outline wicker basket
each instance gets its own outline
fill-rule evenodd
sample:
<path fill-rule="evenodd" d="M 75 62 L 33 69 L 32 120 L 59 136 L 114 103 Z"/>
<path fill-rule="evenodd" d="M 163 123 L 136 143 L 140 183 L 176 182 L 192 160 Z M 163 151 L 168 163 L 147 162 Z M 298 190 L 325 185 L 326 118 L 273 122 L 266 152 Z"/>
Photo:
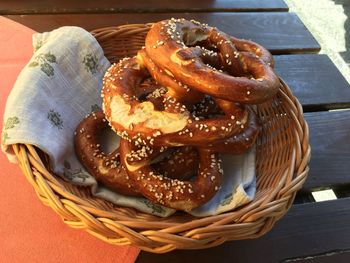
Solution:
<path fill-rule="evenodd" d="M 43 203 L 49 206 L 62 217 L 65 223 L 74 228 L 84 229 L 98 238 L 115 245 L 124 245 L 131 244 L 149 252 L 162 253 L 177 249 L 200 249 L 216 246 L 226 241 L 257 238 L 270 230 L 276 221 L 284 215 L 292 204 L 297 190 L 300 189 L 307 176 L 310 153 L 308 127 L 304 119 L 301 105 L 291 92 L 287 85 L 281 79 L 281 87 L 277 96 L 273 101 L 258 106 L 257 110 L 262 126 L 262 131 L 257 141 L 257 191 L 255 199 L 250 203 L 233 211 L 218 215 L 199 219 L 184 213 L 176 214 L 168 218 L 161 218 L 151 215 L 142 213 L 130 208 L 118 207 L 108 202 L 92 196 L 89 189 L 72 185 L 66 182 L 49 170 L 47 157 L 32 145 L 15 144 L 13 148 L 19 160 L 21 169 Z M 99 29 L 92 32 L 103 48 L 109 60 L 114 62 L 126 56 L 134 55 L 144 44 L 144 38 L 151 25 L 137 24 Z"/>

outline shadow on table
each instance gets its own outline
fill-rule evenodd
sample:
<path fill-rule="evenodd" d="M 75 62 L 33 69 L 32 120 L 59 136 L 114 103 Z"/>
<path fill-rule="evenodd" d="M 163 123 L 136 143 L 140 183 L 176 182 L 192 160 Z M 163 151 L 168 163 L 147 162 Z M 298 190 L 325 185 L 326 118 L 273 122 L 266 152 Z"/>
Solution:
<path fill-rule="evenodd" d="M 334 3 L 338 5 L 342 5 L 344 10 L 344 13 L 346 16 L 347 17 L 344 24 L 345 34 L 345 43 L 346 51 L 340 52 L 339 53 L 347 64 L 350 66 L 350 1 L 348 0 L 333 0 Z"/>

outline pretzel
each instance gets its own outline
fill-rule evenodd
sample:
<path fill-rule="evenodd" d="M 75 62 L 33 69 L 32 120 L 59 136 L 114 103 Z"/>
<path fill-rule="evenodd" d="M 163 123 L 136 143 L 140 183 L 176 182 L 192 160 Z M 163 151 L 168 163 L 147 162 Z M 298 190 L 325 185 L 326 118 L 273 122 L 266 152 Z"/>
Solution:
<path fill-rule="evenodd" d="M 214 152 L 233 154 L 241 154 L 245 152 L 252 147 L 256 140 L 259 133 L 260 126 L 256 115 L 253 110 L 249 108 L 250 114 L 251 117 L 247 126 L 245 130 L 239 134 L 233 136 L 225 139 L 219 140 L 206 146 L 206 147 Z"/>
<path fill-rule="evenodd" d="M 179 81 L 206 94 L 219 98 L 236 102 L 253 104 L 260 103 L 272 98 L 277 93 L 280 84 L 278 78 L 271 67 L 256 55 L 249 52 L 239 52 L 232 42 L 232 38 L 224 33 L 212 27 L 206 26 L 194 21 L 189 21 L 182 19 L 171 19 L 154 24 L 146 36 L 146 52 L 156 65 L 168 72 Z M 223 69 L 231 75 L 213 67 L 208 63 L 221 60 Z M 253 49 L 251 45 L 249 49 Z"/>
<path fill-rule="evenodd" d="M 220 188 L 222 172 L 219 153 L 240 154 L 253 146 L 259 132 L 259 121 L 251 104 L 262 103 L 274 97 L 281 85 L 273 69 L 274 63 L 272 56 L 265 48 L 254 42 L 233 37 L 216 29 L 192 20 L 170 19 L 154 24 L 146 36 L 145 47 L 140 50 L 135 57 L 123 59 L 109 68 L 104 77 L 101 95 L 103 99 L 103 112 L 93 113 L 83 120 L 77 128 L 75 139 L 75 147 L 78 158 L 86 168 L 98 181 L 121 194 L 146 197 L 152 202 L 179 210 L 188 211 L 200 206 L 209 201 Z M 98 142 L 98 134 L 104 129 L 108 128 L 108 124 L 121 137 L 120 146 L 111 153 L 104 153 Z"/>
<path fill-rule="evenodd" d="M 123 138 L 136 145 L 146 145 L 154 147 L 180 146 L 187 145 L 200 146 L 206 143 L 230 137 L 240 133 L 245 129 L 245 125 L 249 121 L 250 113 L 242 106 L 231 103 L 225 103 L 223 110 L 226 114 L 213 119 L 201 119 L 197 117 L 193 117 L 185 106 L 174 98 L 168 95 L 165 88 L 157 90 L 156 97 L 163 97 L 163 106 L 164 110 L 159 110 L 155 109 L 155 105 L 149 101 L 140 101 L 135 92 L 137 86 L 141 84 L 143 80 L 149 77 L 149 73 L 144 66 L 143 62 L 134 57 L 125 59 L 110 67 L 104 78 L 104 85 L 102 90 L 103 104 L 103 109 L 107 119 L 115 131 Z"/>
<path fill-rule="evenodd" d="M 152 78 L 163 86 L 167 88 L 168 96 L 172 97 L 181 102 L 185 104 L 191 104 L 196 103 L 203 99 L 204 94 L 178 81 L 172 76 L 170 72 L 167 73 L 155 64 L 149 57 L 144 48 L 137 53 L 138 61 L 142 61 L 142 62 L 147 69 Z"/>
<path fill-rule="evenodd" d="M 195 173 L 198 169 L 199 165 L 199 158 L 197 150 L 195 148 L 187 146 L 182 147 L 177 147 L 169 154 L 163 159 L 155 164 L 152 165 L 152 168 L 156 170 L 159 174 L 163 174 L 164 176 L 172 179 L 185 180 L 190 179 Z"/>
<path fill-rule="evenodd" d="M 120 146 L 121 163 L 127 168 L 131 181 L 133 181 L 133 187 L 145 197 L 151 201 L 178 210 L 189 211 L 209 201 L 220 188 L 221 182 L 221 178 L 223 171 L 220 165 L 220 160 L 218 155 L 207 149 L 198 149 L 199 159 L 199 166 L 198 173 L 194 180 L 183 181 L 175 179 L 171 179 L 159 173 L 149 165 L 145 165 L 136 168 L 127 164 L 126 157 L 132 146 L 127 140 L 121 139 Z"/>
<path fill-rule="evenodd" d="M 90 174 L 94 176 L 99 182 L 111 189 L 121 194 L 132 196 L 138 196 L 142 195 L 133 186 L 125 167 L 121 164 L 120 159 L 119 147 L 110 153 L 105 153 L 98 142 L 98 137 L 100 133 L 106 129 L 110 129 L 102 111 L 100 112 L 94 112 L 86 116 L 80 123 L 76 129 L 74 142 L 75 144 L 75 151 L 78 158 Z M 142 161 L 159 172 L 172 179 L 185 179 L 194 174 L 198 167 L 198 155 L 194 148 L 188 147 L 181 147 L 166 155 L 165 158 L 154 164 L 150 164 L 149 159 Z"/>
<path fill-rule="evenodd" d="M 249 121 L 244 131 L 238 134 L 228 138 L 218 140 L 212 143 L 206 144 L 205 147 L 210 149 L 216 152 L 222 153 L 237 154 L 241 154 L 248 150 L 255 142 L 258 135 L 260 126 L 257 116 L 254 111 L 251 107 L 246 107 L 249 112 Z M 219 114 L 221 110 L 212 98 L 206 96 L 201 102 L 194 105 L 192 110 L 192 114 L 204 117 L 212 115 Z M 220 104 L 226 103 L 226 101 L 215 99 Z M 225 107 L 230 107 L 231 104 L 229 104 Z"/>
<path fill-rule="evenodd" d="M 239 52 L 248 52 L 253 54 L 258 57 L 269 66 L 272 67 L 274 66 L 274 60 L 270 52 L 262 46 L 252 41 L 243 39 L 239 39 L 232 36 L 229 37 L 231 41 Z"/>
<path fill-rule="evenodd" d="M 104 117 L 103 112 L 96 112 L 85 117 L 80 123 L 76 129 L 74 140 L 75 146 L 75 151 L 78 158 L 90 174 L 94 176 L 100 183 L 121 194 L 128 195 L 139 195 L 139 193 L 133 188 L 128 179 L 128 175 L 124 166 L 121 165 L 120 160 L 119 148 L 108 154 L 103 152 L 97 138 L 100 132 L 108 127 L 108 123 Z"/>

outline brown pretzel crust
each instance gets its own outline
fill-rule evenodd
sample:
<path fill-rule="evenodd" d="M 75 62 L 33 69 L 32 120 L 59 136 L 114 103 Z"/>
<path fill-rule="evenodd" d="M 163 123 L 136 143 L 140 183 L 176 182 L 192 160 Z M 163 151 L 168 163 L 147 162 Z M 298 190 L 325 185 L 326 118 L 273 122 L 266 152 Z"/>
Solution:
<path fill-rule="evenodd" d="M 128 174 L 125 168 L 120 161 L 119 147 L 110 153 L 106 153 L 102 150 L 98 140 L 98 135 L 106 129 L 110 129 L 102 111 L 100 112 L 94 112 L 85 117 L 80 123 L 76 129 L 74 141 L 76 155 L 80 161 L 91 175 L 98 181 L 109 188 L 121 194 L 135 196 L 141 195 L 137 189 L 133 187 Z M 154 169 L 168 177 L 168 178 L 182 180 L 194 174 L 198 167 L 199 160 L 197 152 L 192 147 L 181 147 L 168 154 L 158 162 L 151 165 Z M 151 160 L 147 159 L 142 163 L 149 165 Z"/>
<path fill-rule="evenodd" d="M 104 78 L 104 84 L 102 92 L 103 100 L 103 107 L 106 117 L 111 125 L 121 137 L 131 142 L 143 145 L 149 145 L 161 147 L 189 145 L 200 146 L 208 142 L 213 142 L 220 139 L 228 138 L 243 132 L 250 117 L 248 112 L 243 107 L 230 102 L 230 110 L 223 109 L 226 115 L 213 119 L 206 119 L 192 118 L 185 105 L 168 96 L 166 92 L 158 95 L 163 98 L 164 111 L 156 110 L 154 106 L 150 101 L 140 102 L 135 93 L 136 87 L 141 84 L 144 79 L 148 77 L 147 69 L 143 66 L 142 61 L 139 61 L 135 58 L 129 58 L 121 61 L 117 64 L 111 66 Z"/>
<path fill-rule="evenodd" d="M 251 106 L 246 106 L 246 108 L 249 113 L 249 121 L 246 126 L 244 130 L 240 133 L 231 137 L 215 141 L 215 142 L 206 144 L 205 147 L 210 149 L 215 152 L 222 153 L 237 154 L 241 154 L 248 150 L 255 142 L 260 130 L 260 126 L 257 115 Z M 218 103 L 225 111 L 230 111 L 233 103 L 218 99 L 214 100 L 209 97 L 205 97 L 200 103 L 196 104 L 193 108 L 195 112 L 196 116 L 206 117 L 212 115 L 218 114 L 222 114 L 222 109 L 218 108 Z"/>
<path fill-rule="evenodd" d="M 155 80 L 163 86 L 167 88 L 168 95 L 185 104 L 192 104 L 200 101 L 204 96 L 204 94 L 183 84 L 175 79 L 171 74 L 170 72 L 167 73 L 156 65 L 149 57 L 144 49 L 139 51 L 137 56 L 139 61 L 143 61 L 142 62 L 154 80 Z"/>
<path fill-rule="evenodd" d="M 76 155 L 80 161 L 91 175 L 95 177 L 97 181 L 117 192 L 126 195 L 139 195 L 138 192 L 133 189 L 124 166 L 122 166 L 120 162 L 119 149 L 117 149 L 111 153 L 107 154 L 101 150 L 101 145 L 98 143 L 97 138 L 100 132 L 108 127 L 108 123 L 104 117 L 103 112 L 97 112 L 89 115 L 81 121 L 76 129 L 74 141 Z"/>
<path fill-rule="evenodd" d="M 187 146 L 182 147 L 176 147 L 176 149 L 159 162 L 151 166 L 160 174 L 162 174 L 166 177 L 173 179 L 183 180 L 187 180 L 193 176 L 198 169 L 199 163 L 198 153 L 195 148 Z"/>
<path fill-rule="evenodd" d="M 220 188 L 221 182 L 222 170 L 220 166 L 220 161 L 218 155 L 207 149 L 198 149 L 199 157 L 200 161 L 199 165 L 198 174 L 193 181 L 182 181 L 174 179 L 171 179 L 159 173 L 149 165 L 142 166 L 136 169 L 130 167 L 125 158 L 130 150 L 132 146 L 127 140 L 121 139 L 120 147 L 121 161 L 126 168 L 127 166 L 128 174 L 133 182 L 133 186 L 145 197 L 151 201 L 172 208 L 179 210 L 188 211 L 193 209 L 209 201 Z"/>
<path fill-rule="evenodd" d="M 272 98 L 277 93 L 279 86 L 279 80 L 271 67 L 258 57 L 248 52 L 238 52 L 231 40 L 230 37 L 214 28 L 203 25 L 197 22 L 189 21 L 182 19 L 171 19 L 154 24 L 146 36 L 146 51 L 156 65 L 169 71 L 177 80 L 206 94 L 227 100 L 244 103 L 260 103 Z M 234 68 L 231 73 L 238 72 L 238 77 L 229 75 L 216 69 L 211 66 L 206 64 L 198 55 L 198 48 L 192 48 L 197 44 L 201 44 L 219 50 L 221 58 L 226 64 L 226 70 L 230 65 Z M 250 77 L 242 77 L 243 73 Z"/>
<path fill-rule="evenodd" d="M 251 108 L 247 108 L 250 113 L 250 117 L 249 122 L 245 130 L 241 133 L 228 138 L 222 140 L 218 140 L 215 142 L 205 147 L 215 152 L 223 153 L 236 154 L 241 154 L 245 152 L 253 146 L 256 140 L 259 133 L 259 129 L 260 127 L 257 116 Z"/>
<path fill-rule="evenodd" d="M 274 60 L 271 53 L 266 49 L 262 46 L 252 41 L 243 39 L 239 39 L 232 36 L 230 36 L 230 39 L 237 49 L 238 51 L 243 52 L 248 52 L 253 54 L 257 56 L 268 65 L 272 67 L 274 67 Z"/>

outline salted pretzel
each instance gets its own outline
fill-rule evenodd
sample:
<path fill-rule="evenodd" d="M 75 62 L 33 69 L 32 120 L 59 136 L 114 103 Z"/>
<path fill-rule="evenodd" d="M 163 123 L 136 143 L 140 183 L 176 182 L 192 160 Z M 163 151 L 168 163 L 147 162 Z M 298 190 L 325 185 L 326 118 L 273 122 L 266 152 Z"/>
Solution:
<path fill-rule="evenodd" d="M 98 136 L 102 131 L 108 127 L 108 123 L 104 117 L 103 112 L 96 112 L 85 117 L 80 123 L 76 129 L 74 140 L 76 155 L 80 161 L 91 175 L 93 175 L 99 182 L 121 194 L 130 195 L 139 195 L 139 193 L 132 188 L 125 167 L 121 165 L 120 160 L 119 148 L 110 153 L 104 153 L 98 141 Z"/>
<path fill-rule="evenodd" d="M 253 54 L 259 58 L 269 66 L 274 68 L 274 60 L 270 52 L 262 46 L 250 40 L 243 39 L 239 39 L 232 36 L 230 36 L 230 40 L 234 45 L 236 49 L 240 52 L 248 52 Z"/>
<path fill-rule="evenodd" d="M 250 117 L 245 129 L 241 133 L 228 138 L 222 139 L 205 145 L 206 148 L 209 148 L 215 152 L 223 153 L 236 154 L 241 154 L 247 151 L 255 142 L 259 132 L 260 126 L 258 118 L 254 111 L 251 107 L 247 107 L 247 109 L 250 113 Z M 220 108 L 213 98 L 205 96 L 202 101 L 194 105 L 193 105 L 191 113 L 196 115 L 204 117 L 208 116 L 222 113 Z M 226 103 L 226 101 L 216 99 L 217 102 Z M 231 106 L 230 102 L 228 105 Z"/>
<path fill-rule="evenodd" d="M 249 149 L 255 141 L 258 133 L 259 127 L 257 118 L 253 110 L 249 109 L 249 121 L 244 131 L 231 137 L 218 140 L 212 143 L 210 147 L 213 150 L 217 152 L 237 154 L 242 153 Z M 147 54 L 145 50 L 138 51 L 139 60 L 141 60 L 148 70 L 154 79 L 163 85 L 167 85 L 168 89 L 172 89 L 171 96 L 176 96 L 182 103 L 182 97 L 186 98 L 186 102 L 190 101 L 193 103 L 197 102 L 199 96 L 194 97 L 196 99 L 192 99 L 193 94 L 198 91 L 191 89 L 186 93 L 190 93 L 188 98 L 182 93 L 185 85 L 181 85 L 172 77 L 161 71 L 152 61 Z M 196 116 L 208 116 L 216 114 L 220 112 L 230 115 L 230 113 L 235 111 L 238 106 L 235 104 L 229 101 L 218 99 L 208 99 L 204 96 L 202 96 L 202 101 L 196 104 L 192 105 L 192 113 Z M 258 48 L 255 46 L 244 46 L 244 48 Z M 268 57 L 263 51 L 262 56 Z M 181 95 L 182 96 L 177 96 L 179 90 Z"/>
<path fill-rule="evenodd" d="M 196 149 L 190 147 L 180 147 L 175 150 L 158 163 L 152 164 L 149 162 L 136 167 L 127 163 L 127 157 L 133 147 L 123 139 L 121 143 L 121 147 L 108 154 L 103 151 L 98 141 L 98 135 L 105 129 L 109 128 L 108 123 L 104 117 L 103 112 L 94 112 L 84 118 L 77 128 L 75 136 L 75 150 L 78 158 L 84 165 L 88 172 L 96 178 L 100 183 L 121 194 L 134 196 L 138 196 L 142 195 L 157 203 L 182 210 L 190 210 L 208 201 L 219 190 L 222 171 L 218 158 L 211 149 L 199 149 L 199 157 Z M 181 181 L 190 178 L 199 167 L 198 175 L 194 181 Z M 145 187 L 135 187 L 135 180 L 137 185 L 147 186 Z M 156 193 L 151 189 L 158 188 Z"/>
<path fill-rule="evenodd" d="M 149 57 L 144 48 L 142 50 L 138 51 L 137 55 L 137 59 L 146 67 L 149 73 L 155 81 L 159 83 L 163 86 L 167 88 L 167 95 L 174 98 L 184 104 L 189 105 L 200 102 L 204 98 L 204 94 L 178 81 L 172 76 L 171 72 L 162 69 L 153 62 Z"/>
<path fill-rule="evenodd" d="M 215 152 L 221 153 L 236 154 L 241 154 L 245 152 L 252 147 L 256 140 L 259 133 L 259 128 L 260 126 L 256 115 L 250 107 L 248 110 L 251 113 L 249 121 L 244 131 L 238 134 L 228 138 L 224 139 L 218 140 L 205 146 L 207 148 Z"/>
<path fill-rule="evenodd" d="M 199 159 L 198 175 L 192 180 L 183 180 L 171 179 L 158 172 L 149 165 L 145 165 L 138 167 L 130 166 L 126 160 L 126 156 L 133 146 L 127 140 L 121 139 L 120 146 L 121 163 L 127 168 L 129 177 L 133 182 L 133 187 L 145 197 L 151 201 L 178 210 L 189 211 L 209 201 L 221 187 L 221 179 L 223 171 L 220 164 L 220 160 L 217 154 L 207 149 L 198 149 Z"/>
<path fill-rule="evenodd" d="M 140 50 L 135 57 L 123 59 L 109 68 L 104 77 L 101 95 L 103 99 L 103 112 L 92 113 L 83 120 L 76 129 L 75 148 L 78 157 L 88 171 L 100 182 L 113 190 L 126 195 L 143 196 L 155 203 L 179 210 L 188 211 L 205 204 L 220 190 L 222 171 L 219 153 L 240 154 L 253 146 L 259 132 L 259 123 L 252 104 L 262 103 L 274 97 L 281 85 L 273 69 L 274 63 L 272 56 L 265 48 L 254 42 L 233 37 L 216 29 L 192 20 L 170 19 L 154 24 L 146 36 L 145 47 Z M 101 131 L 108 128 L 108 124 L 121 137 L 119 147 L 111 153 L 105 153 L 98 142 Z"/>
<path fill-rule="evenodd" d="M 280 84 L 279 80 L 272 68 L 257 55 L 250 52 L 239 52 L 233 42 L 238 41 L 215 28 L 213 28 L 199 23 L 195 21 L 188 21 L 184 19 L 171 19 L 155 23 L 147 34 L 145 44 L 146 52 L 156 65 L 172 76 L 178 81 L 185 84 L 206 94 L 219 98 L 236 102 L 253 104 L 260 103 L 272 98 L 278 91 Z M 239 42 L 241 50 L 255 50 L 257 52 L 259 48 Z M 216 66 L 221 65 L 222 69 Z"/>
<path fill-rule="evenodd" d="M 109 188 L 121 194 L 133 196 L 141 196 L 140 192 L 134 187 L 125 168 L 120 161 L 119 147 L 110 153 L 105 153 L 102 148 L 98 137 L 103 131 L 110 128 L 102 111 L 100 112 L 94 112 L 86 116 L 80 123 L 76 129 L 74 141 L 76 155 L 80 161 L 91 175 L 98 181 Z M 199 160 L 196 150 L 191 147 L 180 147 L 168 154 L 158 162 L 153 164 L 149 160 L 143 164 L 152 165 L 152 168 L 168 177 L 168 178 L 181 180 L 189 177 L 193 175 L 197 169 Z"/>
<path fill-rule="evenodd" d="M 147 100 L 142 102 L 136 95 L 135 91 L 137 86 L 141 84 L 144 79 L 148 78 L 149 74 L 143 62 L 134 57 L 125 59 L 110 67 L 105 76 L 102 92 L 103 102 L 103 109 L 107 119 L 115 131 L 123 138 L 136 144 L 149 145 L 153 147 L 181 146 L 186 145 L 200 146 L 208 142 L 212 142 L 233 136 L 243 132 L 249 120 L 249 111 L 245 110 L 244 106 L 231 104 L 229 107 L 222 107 L 225 114 L 214 119 L 203 119 L 191 116 L 186 106 L 167 94 L 167 89 L 160 89 L 155 92 L 155 96 L 163 98 L 163 106 L 164 110 L 156 110 L 154 104 Z"/>
<path fill-rule="evenodd" d="M 194 176 L 199 166 L 199 158 L 197 150 L 195 148 L 188 146 L 180 147 L 173 148 L 171 154 L 166 155 L 165 158 L 155 164 L 151 164 L 153 169 L 154 169 L 160 174 L 171 179 L 187 180 Z"/>

